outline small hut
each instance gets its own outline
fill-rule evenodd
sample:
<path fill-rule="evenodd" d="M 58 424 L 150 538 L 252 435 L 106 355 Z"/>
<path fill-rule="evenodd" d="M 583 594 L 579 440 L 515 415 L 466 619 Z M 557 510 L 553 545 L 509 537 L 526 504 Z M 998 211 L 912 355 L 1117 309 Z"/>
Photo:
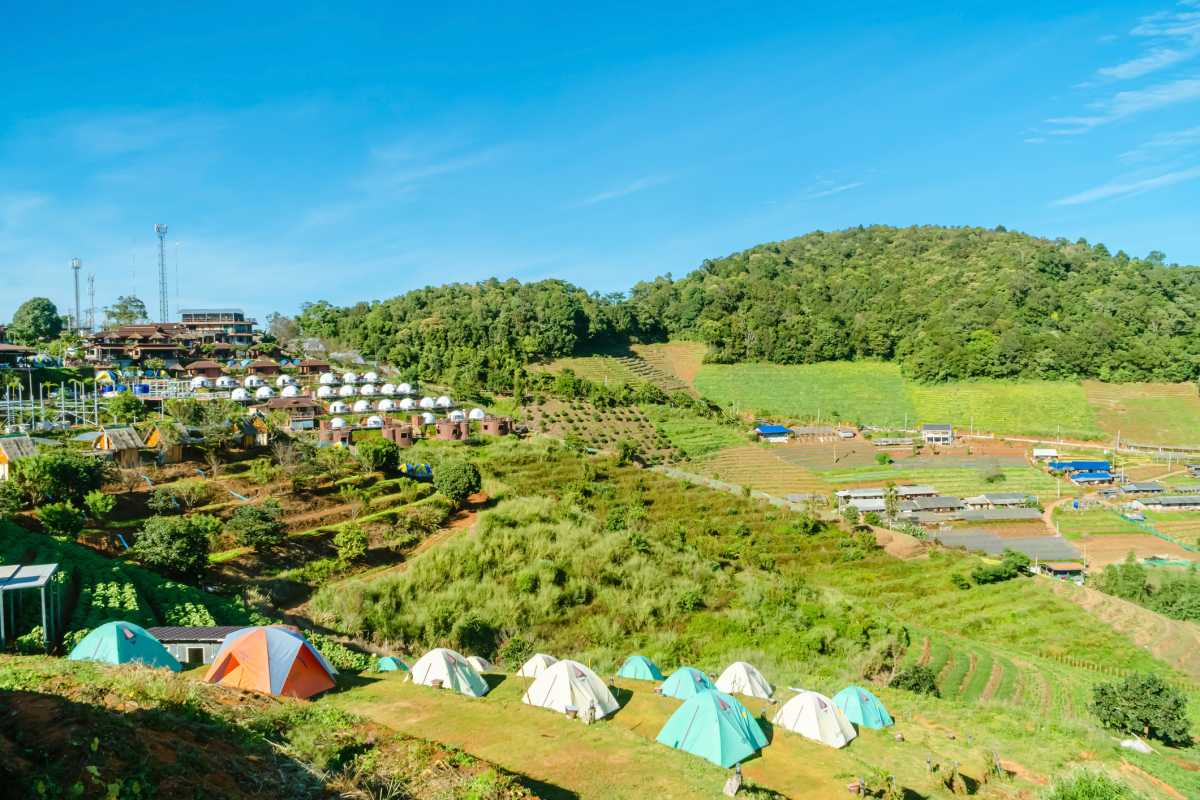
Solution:
<path fill-rule="evenodd" d="M 441 419 L 435 423 L 437 439 L 449 441 L 461 441 L 469 438 L 469 423 L 465 420 L 459 420 Z"/>
<path fill-rule="evenodd" d="M 11 466 L 19 459 L 36 455 L 36 446 L 28 435 L 18 434 L 16 435 L 0 436 L 0 481 L 9 480 Z"/>
<path fill-rule="evenodd" d="M 329 363 L 318 359 L 302 359 L 298 366 L 301 375 L 318 375 L 328 372 L 332 366 Z"/>
<path fill-rule="evenodd" d="M 159 450 L 162 455 L 162 463 L 169 464 L 181 463 L 184 459 L 184 448 L 189 439 L 188 430 L 180 423 L 161 422 L 152 429 L 145 442 L 146 447 Z"/>
<path fill-rule="evenodd" d="M 480 421 L 480 427 L 482 434 L 490 436 L 506 436 L 512 433 L 512 420 L 508 417 L 486 417 Z"/>
<path fill-rule="evenodd" d="M 193 362 L 186 367 L 186 372 L 193 378 L 199 377 L 214 380 L 221 377 L 224 373 L 223 367 L 215 361 L 211 360 L 202 360 Z"/>
<path fill-rule="evenodd" d="M 140 435 L 133 427 L 127 426 L 101 428 L 100 435 L 95 439 L 94 449 L 103 452 L 114 460 L 120 467 L 132 469 L 139 467 L 141 462 L 140 451 L 145 445 Z"/>
<path fill-rule="evenodd" d="M 382 433 L 383 438 L 387 439 L 402 448 L 412 447 L 415 442 L 414 429 L 412 425 L 399 422 L 393 419 L 387 418 Z"/>

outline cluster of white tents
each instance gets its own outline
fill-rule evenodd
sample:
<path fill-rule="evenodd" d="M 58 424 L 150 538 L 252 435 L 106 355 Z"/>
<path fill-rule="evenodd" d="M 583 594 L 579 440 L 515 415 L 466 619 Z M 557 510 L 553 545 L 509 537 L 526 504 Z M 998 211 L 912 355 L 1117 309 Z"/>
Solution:
<path fill-rule="evenodd" d="M 743 660 L 730 664 L 714 682 L 704 672 L 685 665 L 664 679 L 658 667 L 646 657 L 637 655 L 628 658 L 617 673 L 617 678 L 662 682 L 655 692 L 684 701 L 660 731 L 656 741 L 699 756 L 728 768 L 767 745 L 767 740 L 754 716 L 732 695 L 770 701 L 776 691 L 760 670 Z M 883 728 L 894 722 L 874 693 L 857 686 L 848 686 L 832 698 L 817 692 L 800 689 L 774 713 L 771 722 L 777 727 L 834 748 L 843 748 L 858 735 L 856 727 Z M 615 713 L 621 707 L 609 687 L 593 670 L 574 660 L 560 660 L 541 652 L 530 657 L 515 674 L 532 681 L 522 697 L 522 703 L 593 721 Z M 426 653 L 411 669 L 411 679 L 418 684 L 449 689 L 473 697 L 482 697 L 490 689 L 482 674 L 493 669 L 485 659 L 439 648 Z"/>

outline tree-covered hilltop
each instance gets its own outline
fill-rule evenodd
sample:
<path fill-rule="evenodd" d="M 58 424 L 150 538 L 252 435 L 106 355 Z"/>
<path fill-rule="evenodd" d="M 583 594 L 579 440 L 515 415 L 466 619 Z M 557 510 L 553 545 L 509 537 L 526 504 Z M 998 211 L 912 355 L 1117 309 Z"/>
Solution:
<path fill-rule="evenodd" d="M 897 360 L 912 378 L 933 381 L 975 377 L 1096 378 L 1113 381 L 1148 380 L 1183 381 L 1196 377 L 1200 365 L 1196 318 L 1200 308 L 1200 269 L 1164 266 L 1161 253 L 1140 260 L 1083 242 L 1053 241 L 998 229 L 928 227 L 898 228 L 877 226 L 810 235 L 758 247 L 706 263 L 682 280 L 661 279 L 635 286 L 631 300 L 640 315 L 654 317 L 671 334 L 703 340 L 711 346 L 709 360 L 721 362 L 758 361 L 797 363 L 862 358 Z"/>
<path fill-rule="evenodd" d="M 1200 344 L 1196 321 L 1200 306 L 1200 269 L 1165 265 L 1160 253 L 1141 260 L 1081 241 L 1045 240 L 1001 229 L 875 226 L 830 233 L 820 232 L 711 260 L 681 280 L 663 277 L 636 285 L 628 297 L 597 295 L 557 279 L 525 284 L 512 280 L 428 287 L 385 301 L 338 309 L 324 302 L 306 305 L 297 321 L 303 334 L 328 338 L 409 370 L 413 375 L 505 389 L 519 365 L 633 341 L 660 341 L 669 336 L 698 339 L 710 345 L 709 361 L 797 363 L 864 358 L 895 360 L 913 379 L 939 381 L 974 377 L 1095 378 L 1111 381 L 1186 381 L 1200 376 Z"/>
<path fill-rule="evenodd" d="M 506 389 L 515 369 L 525 364 L 628 340 L 643 334 L 630 305 L 620 296 L 599 296 L 557 279 L 523 284 L 515 280 L 500 281 L 494 279 L 475 284 L 455 284 L 419 289 L 382 302 L 361 303 L 349 308 L 334 307 L 324 301 L 305 305 L 297 320 L 302 334 L 330 339 L 396 365 L 417 377 L 446 379 L 458 383 Z"/>

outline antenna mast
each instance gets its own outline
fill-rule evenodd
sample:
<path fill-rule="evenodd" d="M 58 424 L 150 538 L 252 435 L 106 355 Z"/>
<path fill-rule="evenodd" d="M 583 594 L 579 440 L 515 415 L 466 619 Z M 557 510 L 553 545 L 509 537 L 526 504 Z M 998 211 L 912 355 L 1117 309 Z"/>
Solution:
<path fill-rule="evenodd" d="M 159 240 L 159 252 L 158 256 L 159 278 L 160 322 L 168 322 L 169 304 L 167 280 L 167 271 L 165 253 L 165 242 L 168 229 L 167 224 L 155 224 L 155 231 Z"/>
<path fill-rule="evenodd" d="M 89 333 L 95 332 L 95 314 L 96 310 L 95 301 L 95 274 L 89 274 L 88 279 L 89 308 L 88 315 L 88 321 L 87 325 Z"/>
<path fill-rule="evenodd" d="M 81 260 L 77 257 L 71 259 L 71 268 L 73 272 L 74 284 L 74 311 L 73 328 L 77 333 L 82 326 L 81 302 L 80 289 L 80 278 Z"/>

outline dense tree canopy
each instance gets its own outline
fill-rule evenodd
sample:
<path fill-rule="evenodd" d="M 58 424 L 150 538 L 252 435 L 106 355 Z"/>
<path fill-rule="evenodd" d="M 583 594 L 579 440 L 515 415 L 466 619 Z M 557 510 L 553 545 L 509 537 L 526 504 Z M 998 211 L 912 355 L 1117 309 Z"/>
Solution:
<path fill-rule="evenodd" d="M 863 358 L 895 360 L 917 380 L 938 381 L 972 377 L 1079 378 L 1184 381 L 1200 376 L 1200 336 L 1195 336 L 1200 305 L 1200 268 L 1166 266 L 1159 252 L 1139 260 L 1084 241 L 1045 240 L 1000 229 L 878 226 L 807 235 L 710 261 L 679 281 L 667 276 L 635 286 L 629 297 L 596 295 L 555 279 L 525 285 L 513 280 L 426 288 L 385 301 L 339 309 L 324 302 L 306 305 L 296 322 L 304 335 L 325 337 L 411 371 L 412 377 L 445 379 L 460 385 L 508 389 L 522 364 L 634 341 L 655 341 L 674 336 L 708 342 L 711 361 L 796 363 Z"/>
<path fill-rule="evenodd" d="M 31 345 L 54 339 L 62 331 L 63 323 L 56 306 L 48 298 L 36 297 L 25 302 L 14 312 L 7 334 L 12 341 L 22 344 Z"/>
<path fill-rule="evenodd" d="M 148 319 L 148 313 L 144 302 L 132 294 L 118 297 L 113 305 L 104 309 L 106 327 L 113 327 L 138 323 Z"/>

